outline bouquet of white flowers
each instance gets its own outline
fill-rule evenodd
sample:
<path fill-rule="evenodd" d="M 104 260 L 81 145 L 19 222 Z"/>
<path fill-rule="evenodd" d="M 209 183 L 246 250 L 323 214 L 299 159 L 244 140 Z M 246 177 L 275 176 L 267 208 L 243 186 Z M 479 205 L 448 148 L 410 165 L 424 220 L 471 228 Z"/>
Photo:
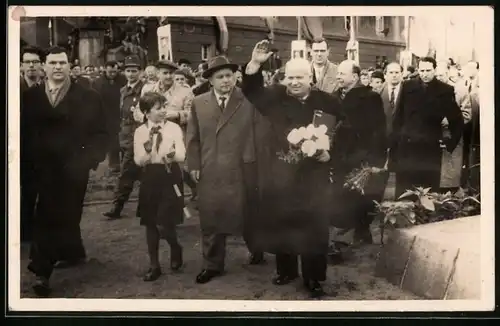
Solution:
<path fill-rule="evenodd" d="M 287 152 L 283 151 L 277 153 L 278 158 L 288 163 L 295 164 L 308 157 L 313 157 L 325 151 L 330 150 L 331 144 L 330 138 L 327 134 L 327 125 L 320 125 L 317 127 L 310 123 L 307 127 L 293 128 L 286 137 L 289 144 L 289 149 Z"/>

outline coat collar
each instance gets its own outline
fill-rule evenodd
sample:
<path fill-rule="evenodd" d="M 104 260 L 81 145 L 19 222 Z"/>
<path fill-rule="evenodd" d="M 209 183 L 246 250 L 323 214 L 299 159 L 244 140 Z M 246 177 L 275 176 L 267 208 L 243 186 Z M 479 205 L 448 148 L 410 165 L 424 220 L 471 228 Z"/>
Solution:
<path fill-rule="evenodd" d="M 232 91 L 226 105 L 225 109 L 221 113 L 217 126 L 217 134 L 223 126 L 225 126 L 230 119 L 236 112 L 240 107 L 242 103 L 244 97 L 242 91 L 236 86 Z M 220 109 L 215 95 L 212 91 L 212 96 L 216 103 L 218 111 Z"/>
<path fill-rule="evenodd" d="M 228 123 L 231 118 L 238 110 L 243 102 L 244 96 L 241 90 L 237 87 L 235 87 L 232 92 L 228 100 L 225 108 L 222 113 L 215 94 L 213 90 L 201 96 L 204 96 L 204 103 L 207 109 L 211 110 L 212 116 L 217 122 L 216 133 L 217 133 Z"/>

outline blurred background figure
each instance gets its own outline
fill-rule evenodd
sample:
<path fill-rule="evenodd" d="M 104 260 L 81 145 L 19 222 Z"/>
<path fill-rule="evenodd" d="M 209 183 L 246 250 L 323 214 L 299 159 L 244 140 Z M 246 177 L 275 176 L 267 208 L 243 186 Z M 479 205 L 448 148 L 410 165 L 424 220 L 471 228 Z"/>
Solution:
<path fill-rule="evenodd" d="M 178 61 L 178 66 L 182 69 L 183 69 L 187 68 L 192 69 L 191 66 L 191 62 L 189 60 L 182 58 Z"/>
<path fill-rule="evenodd" d="M 153 84 L 157 82 L 158 80 L 157 74 L 157 70 L 155 66 L 153 65 L 151 65 L 146 67 L 145 72 L 146 80 L 146 84 Z"/>
<path fill-rule="evenodd" d="M 363 69 L 360 73 L 360 82 L 365 86 L 369 86 L 370 84 L 370 75 L 367 69 Z"/>
<path fill-rule="evenodd" d="M 370 82 L 370 86 L 374 92 L 380 93 L 383 85 L 385 81 L 385 77 L 382 71 L 378 70 L 375 70 L 371 75 Z"/>
<path fill-rule="evenodd" d="M 78 83 L 87 88 L 89 88 L 91 87 L 91 83 L 89 78 L 84 77 L 81 72 L 81 67 L 77 65 L 73 65 L 71 68 L 71 74 L 70 72 L 71 79 L 74 83 Z"/>

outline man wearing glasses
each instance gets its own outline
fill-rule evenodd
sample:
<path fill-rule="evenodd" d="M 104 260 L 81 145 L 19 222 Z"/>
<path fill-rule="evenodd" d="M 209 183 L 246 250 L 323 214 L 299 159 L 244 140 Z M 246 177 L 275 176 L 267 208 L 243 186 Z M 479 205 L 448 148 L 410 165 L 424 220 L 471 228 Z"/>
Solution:
<path fill-rule="evenodd" d="M 21 156 L 20 168 L 21 206 L 21 242 L 27 242 L 31 241 L 32 237 L 33 222 L 36 202 L 38 193 L 35 184 L 35 177 L 32 158 L 28 156 L 30 151 L 26 151 L 26 146 L 21 146 L 22 151 Z M 21 69 L 23 73 L 20 80 L 20 91 L 21 95 L 30 88 L 43 83 L 40 72 L 41 68 L 41 50 L 31 47 L 27 47 L 23 49 L 21 57 Z M 25 140 L 23 130 L 21 130 L 21 141 Z"/>

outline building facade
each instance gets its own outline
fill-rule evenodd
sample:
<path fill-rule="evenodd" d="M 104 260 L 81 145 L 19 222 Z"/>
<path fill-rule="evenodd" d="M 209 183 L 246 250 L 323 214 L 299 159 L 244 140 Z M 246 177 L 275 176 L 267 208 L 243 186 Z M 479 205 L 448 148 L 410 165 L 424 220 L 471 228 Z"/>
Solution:
<path fill-rule="evenodd" d="M 399 53 L 405 46 L 403 33 L 404 25 L 404 18 L 397 16 L 383 17 L 384 33 L 377 32 L 377 18 L 372 16 L 355 17 L 355 34 L 359 44 L 359 57 L 360 65 L 364 68 L 375 67 L 377 63 L 383 60 L 390 61 L 399 61 Z M 187 59 L 193 63 L 193 69 L 199 63 L 216 54 L 216 37 L 218 28 L 211 17 L 168 17 L 168 22 L 171 26 L 171 40 L 173 57 L 176 61 L 182 58 Z M 269 32 L 265 19 L 261 17 L 225 17 L 228 29 L 229 43 L 227 55 L 234 63 L 243 64 L 250 58 L 253 47 L 259 41 L 267 37 Z M 48 30 L 49 17 L 28 18 L 21 22 L 21 37 L 24 42 L 42 47 L 48 46 L 50 41 L 54 44 L 65 43 L 74 27 L 69 24 L 62 18 L 55 18 L 52 27 L 52 33 Z M 323 26 L 323 36 L 327 41 L 330 47 L 330 61 L 339 62 L 345 59 L 346 53 L 346 45 L 349 38 L 349 32 L 346 28 L 344 15 L 334 17 L 321 17 Z M 90 64 L 99 65 L 103 64 L 104 59 L 98 55 L 102 50 L 105 26 L 100 30 L 80 31 L 79 59 L 82 65 Z M 274 40 L 273 47 L 277 48 L 283 61 L 287 60 L 290 56 L 290 43 L 298 37 L 298 25 L 296 17 L 276 17 L 274 28 Z M 158 60 L 158 42 L 156 32 L 158 25 L 158 19 L 151 17 L 146 20 L 148 31 L 146 42 L 148 53 L 148 61 L 153 62 Z"/>

